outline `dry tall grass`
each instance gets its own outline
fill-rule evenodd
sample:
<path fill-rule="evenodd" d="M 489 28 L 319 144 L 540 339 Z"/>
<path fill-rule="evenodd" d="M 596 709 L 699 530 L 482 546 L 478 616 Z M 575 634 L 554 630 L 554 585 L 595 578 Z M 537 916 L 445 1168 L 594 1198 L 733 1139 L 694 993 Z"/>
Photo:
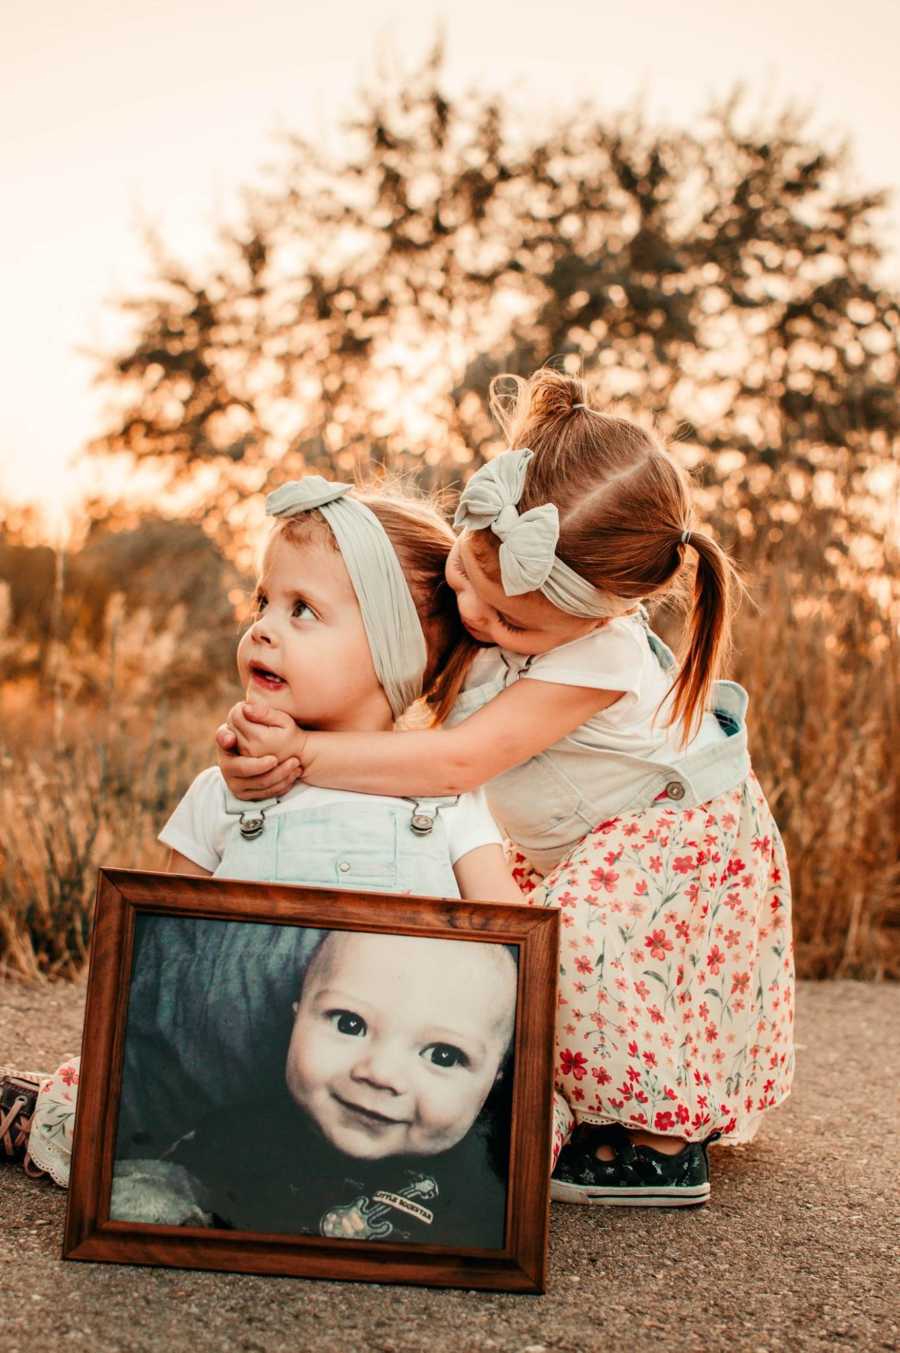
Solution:
<path fill-rule="evenodd" d="M 794 930 L 799 974 L 810 977 L 900 978 L 900 732 L 898 712 L 898 635 L 889 618 L 855 594 L 834 592 L 823 579 L 820 593 L 808 588 L 802 599 L 777 572 L 755 596 L 758 611 L 745 607 L 738 619 L 735 676 L 751 692 L 750 730 L 753 761 L 785 840 L 794 893 Z"/>
<path fill-rule="evenodd" d="M 751 734 L 755 766 L 785 837 L 793 878 L 799 971 L 806 976 L 900 977 L 897 845 L 900 801 L 896 633 L 885 614 L 852 595 L 835 592 L 832 580 L 798 589 L 775 571 L 739 614 L 734 674 L 751 692 Z M 102 705 L 86 703 L 64 682 L 58 688 L 60 718 L 54 719 L 52 694 L 42 701 L 33 688 L 7 687 L 2 693 L 0 813 L 5 832 L 1 844 L 0 966 L 25 975 L 75 973 L 85 960 L 97 866 L 160 867 L 164 859 L 155 834 L 195 773 L 211 760 L 213 730 L 229 697 L 214 703 L 196 698 L 154 709 L 136 673 L 120 671 Z M 34 707 L 43 711 L 36 737 Z"/>
<path fill-rule="evenodd" d="M 26 975 L 74 976 L 86 961 L 97 870 L 101 864 L 122 867 L 163 868 L 165 853 L 156 841 L 156 833 L 198 769 L 211 760 L 211 735 L 220 712 L 199 704 L 121 716 L 108 708 L 91 710 L 65 705 L 56 730 L 49 701 L 35 738 L 34 693 L 20 687 L 3 691 L 0 802 L 4 831 L 0 851 L 0 968 Z"/>

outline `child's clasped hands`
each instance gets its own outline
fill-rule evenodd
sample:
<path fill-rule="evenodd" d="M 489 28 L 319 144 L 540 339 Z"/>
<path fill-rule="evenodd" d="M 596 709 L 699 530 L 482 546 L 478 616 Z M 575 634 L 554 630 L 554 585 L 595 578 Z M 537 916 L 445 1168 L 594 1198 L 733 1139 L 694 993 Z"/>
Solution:
<path fill-rule="evenodd" d="M 235 704 L 216 732 L 219 767 L 231 790 L 240 797 L 248 799 L 283 796 L 302 776 L 307 735 L 286 712 L 260 702 L 244 700 Z"/>

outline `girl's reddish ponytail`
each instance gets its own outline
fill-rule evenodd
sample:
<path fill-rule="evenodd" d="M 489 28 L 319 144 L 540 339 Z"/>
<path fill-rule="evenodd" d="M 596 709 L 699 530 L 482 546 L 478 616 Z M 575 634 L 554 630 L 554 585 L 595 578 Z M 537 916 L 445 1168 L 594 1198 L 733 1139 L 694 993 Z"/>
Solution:
<path fill-rule="evenodd" d="M 679 672 L 673 687 L 672 722 L 683 722 L 685 742 L 689 740 L 697 728 L 707 705 L 712 684 L 717 678 L 731 649 L 731 619 L 735 599 L 742 587 L 731 560 L 711 538 L 701 533 L 691 532 L 688 543 L 696 550 L 697 560 L 688 628 L 687 644 L 681 658 Z"/>

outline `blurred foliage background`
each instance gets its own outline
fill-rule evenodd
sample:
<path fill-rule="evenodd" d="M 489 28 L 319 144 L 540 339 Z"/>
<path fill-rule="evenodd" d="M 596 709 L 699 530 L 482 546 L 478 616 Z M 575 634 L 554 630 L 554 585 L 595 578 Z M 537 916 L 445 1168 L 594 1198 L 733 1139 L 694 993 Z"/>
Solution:
<path fill-rule="evenodd" d="M 612 117 L 587 105 L 564 121 L 526 127 L 491 95 L 446 96 L 438 49 L 404 85 L 362 90 L 340 154 L 327 158 L 304 138 L 289 136 L 264 188 L 247 192 L 242 222 L 222 230 L 214 262 L 193 269 L 148 235 L 156 283 L 122 300 L 133 338 L 117 352 L 97 354 L 97 377 L 109 396 L 108 425 L 84 453 L 123 465 L 122 495 L 87 503 L 84 528 L 65 551 L 36 543 L 40 527 L 25 511 L 0 508 L 0 660 L 4 820 L 0 963 L 20 972 L 73 973 L 84 962 L 96 863 L 157 866 L 156 830 L 194 773 L 210 761 L 212 732 L 232 695 L 233 652 L 262 514 L 260 491 L 309 470 L 346 477 L 398 471 L 448 495 L 501 444 L 486 407 L 488 381 L 503 370 L 526 374 L 549 359 L 591 379 L 594 405 L 652 420 L 696 479 L 698 511 L 739 560 L 754 599 L 740 612 L 732 674 L 750 688 L 753 760 L 785 835 L 794 880 L 799 968 L 804 975 L 900 975 L 897 663 L 900 295 L 885 280 L 881 193 L 852 191 L 845 153 L 822 145 L 794 111 L 754 121 L 737 94 L 693 129 L 657 129 L 632 110 Z M 655 623 L 677 645 L 679 612 L 663 605 Z"/>

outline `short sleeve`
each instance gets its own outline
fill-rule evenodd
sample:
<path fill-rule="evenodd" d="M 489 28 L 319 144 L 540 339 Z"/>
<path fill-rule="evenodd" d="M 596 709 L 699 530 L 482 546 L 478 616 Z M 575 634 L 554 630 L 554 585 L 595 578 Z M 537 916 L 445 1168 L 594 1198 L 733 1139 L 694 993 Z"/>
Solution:
<path fill-rule="evenodd" d="M 213 872 L 221 860 L 224 849 L 224 829 L 227 821 L 224 812 L 224 783 L 218 768 L 212 767 L 199 773 L 160 832 L 158 839 L 201 867 Z"/>
<path fill-rule="evenodd" d="M 502 845 L 503 838 L 490 812 L 483 788 L 461 795 L 456 805 L 443 811 L 447 832 L 450 860 L 453 865 L 471 851 L 485 845 Z"/>
<path fill-rule="evenodd" d="M 640 690 L 646 656 L 647 642 L 643 629 L 630 620 L 616 619 L 582 637 L 537 656 L 520 674 L 520 679 L 532 679 L 565 685 L 621 692 L 636 696 Z"/>

